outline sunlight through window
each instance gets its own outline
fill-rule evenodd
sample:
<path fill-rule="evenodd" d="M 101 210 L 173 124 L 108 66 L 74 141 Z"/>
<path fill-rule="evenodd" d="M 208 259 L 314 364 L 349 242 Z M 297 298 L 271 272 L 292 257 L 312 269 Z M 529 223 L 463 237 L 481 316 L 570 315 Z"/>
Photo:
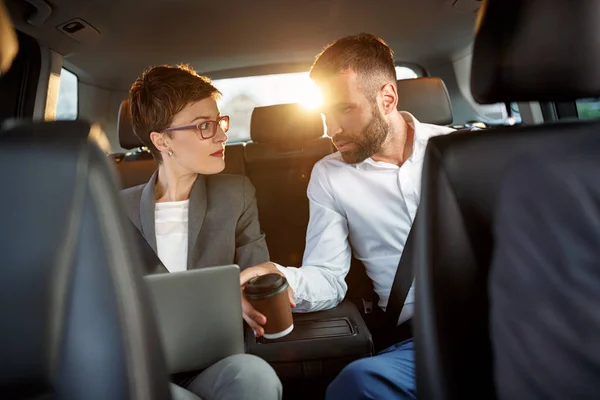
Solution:
<path fill-rule="evenodd" d="M 308 79 L 305 82 L 304 78 L 300 83 L 302 84 L 298 89 L 298 102 L 304 107 L 310 109 L 315 109 L 322 105 L 322 93 L 312 80 Z"/>
<path fill-rule="evenodd" d="M 322 95 L 320 91 L 310 78 L 308 72 L 266 75 L 214 80 L 214 84 L 223 94 L 219 106 L 222 114 L 231 116 L 231 125 L 228 134 L 230 142 L 246 141 L 250 139 L 250 124 L 252 112 L 255 107 L 289 103 L 298 103 L 309 109 L 316 109 L 322 104 Z M 415 71 L 405 66 L 396 66 L 397 79 L 407 79 L 419 77 Z"/>

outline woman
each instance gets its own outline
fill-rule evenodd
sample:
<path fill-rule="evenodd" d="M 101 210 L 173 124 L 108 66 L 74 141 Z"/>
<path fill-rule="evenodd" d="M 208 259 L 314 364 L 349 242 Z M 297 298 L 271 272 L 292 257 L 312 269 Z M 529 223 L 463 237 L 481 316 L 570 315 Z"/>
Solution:
<path fill-rule="evenodd" d="M 171 272 L 210 266 L 236 263 L 243 269 L 270 260 L 264 236 L 260 229 L 254 188 L 247 177 L 234 175 L 216 175 L 225 168 L 224 154 L 230 117 L 221 116 L 216 102 L 220 94 L 208 78 L 200 76 L 188 66 L 159 66 L 146 71 L 132 86 L 130 92 L 130 106 L 134 131 L 151 152 L 159 167 L 148 183 L 124 190 L 122 194 L 128 215 L 166 267 Z"/>
<path fill-rule="evenodd" d="M 260 229 L 254 189 L 249 179 L 243 176 L 216 175 L 225 168 L 224 153 L 230 117 L 220 115 L 217 103 L 220 93 L 208 78 L 199 75 L 188 66 L 159 66 L 146 71 L 131 87 L 129 100 L 134 131 L 151 152 L 158 165 L 158 169 L 146 184 L 124 190 L 122 194 L 128 216 L 170 272 L 219 265 L 237 263 L 242 269 L 267 261 L 269 256 L 264 236 Z M 262 359 L 249 355 L 236 355 L 222 360 L 210 367 L 185 386 L 205 400 L 233 398 L 246 398 L 277 399 L 281 397 L 281 384 L 271 367 Z"/>

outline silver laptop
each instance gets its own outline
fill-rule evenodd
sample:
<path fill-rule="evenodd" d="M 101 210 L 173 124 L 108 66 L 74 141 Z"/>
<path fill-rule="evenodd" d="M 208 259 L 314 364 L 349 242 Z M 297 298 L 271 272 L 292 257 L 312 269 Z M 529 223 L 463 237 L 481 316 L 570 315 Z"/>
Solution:
<path fill-rule="evenodd" d="M 181 272 L 151 275 L 144 277 L 148 285 L 156 313 L 169 373 L 185 372 L 203 370 L 218 361 L 231 355 L 244 353 L 244 343 L 239 276 L 239 267 L 235 265 L 227 265 L 192 270 Z"/>

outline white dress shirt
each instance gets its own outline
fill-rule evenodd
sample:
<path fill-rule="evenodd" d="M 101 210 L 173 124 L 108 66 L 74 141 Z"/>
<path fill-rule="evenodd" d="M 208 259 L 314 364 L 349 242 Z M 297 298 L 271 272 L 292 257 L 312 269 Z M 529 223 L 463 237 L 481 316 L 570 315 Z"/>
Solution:
<path fill-rule="evenodd" d="M 183 271 L 187 270 L 188 243 L 188 220 L 189 200 L 169 202 L 156 203 L 155 208 L 155 227 L 157 251 L 158 256 L 170 273 L 171 272 Z"/>
<path fill-rule="evenodd" d="M 363 263 L 380 299 L 379 306 L 385 311 L 399 261 L 420 200 L 421 176 L 424 153 L 429 137 L 450 133 L 453 128 L 420 123 L 410 113 L 400 112 L 404 118 L 414 129 L 413 155 L 400 167 L 387 163 L 374 161 L 370 158 L 358 164 L 349 164 L 344 162 L 339 152 L 330 155 L 317 162 L 313 169 L 307 191 L 310 213 L 302 268 L 288 268 L 276 265 L 285 275 L 294 291 L 297 307 L 294 311 L 307 312 L 333 308 L 344 299 L 347 289 L 345 278 L 349 271 L 352 254 Z M 413 315 L 414 289 L 411 286 L 398 323 L 406 321 Z"/>

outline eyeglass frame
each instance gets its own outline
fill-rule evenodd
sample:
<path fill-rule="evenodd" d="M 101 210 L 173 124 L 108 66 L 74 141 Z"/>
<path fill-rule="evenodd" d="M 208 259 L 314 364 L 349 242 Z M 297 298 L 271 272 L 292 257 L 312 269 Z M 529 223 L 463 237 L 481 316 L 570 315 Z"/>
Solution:
<path fill-rule="evenodd" d="M 168 128 L 163 130 L 162 133 L 175 131 L 188 130 L 196 130 L 200 135 L 201 139 L 210 139 L 217 135 L 217 127 L 221 127 L 223 129 L 219 122 L 226 120 L 227 122 L 227 130 L 222 130 L 225 134 L 229 129 L 230 120 L 230 116 L 226 115 L 220 117 L 215 120 L 208 120 L 200 122 L 196 124 L 181 126 L 174 127 Z M 207 123 L 214 123 L 213 133 L 209 136 L 204 136 L 200 127 L 201 125 Z"/>

